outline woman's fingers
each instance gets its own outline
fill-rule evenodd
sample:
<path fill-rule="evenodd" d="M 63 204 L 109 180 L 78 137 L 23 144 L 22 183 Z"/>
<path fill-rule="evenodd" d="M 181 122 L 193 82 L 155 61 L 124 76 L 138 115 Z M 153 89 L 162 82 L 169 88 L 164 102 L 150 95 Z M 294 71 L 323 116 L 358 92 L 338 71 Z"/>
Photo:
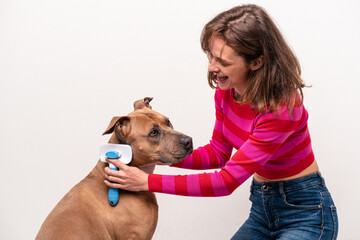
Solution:
<path fill-rule="evenodd" d="M 105 174 L 105 179 L 111 182 L 117 183 L 121 183 L 122 181 L 121 177 L 117 176 L 109 175 L 106 173 Z"/>
<path fill-rule="evenodd" d="M 106 185 L 110 188 L 118 188 L 122 189 L 127 190 L 125 185 L 117 183 L 111 182 L 107 180 L 104 181 Z"/>
<path fill-rule="evenodd" d="M 105 175 L 105 179 L 104 181 L 107 186 L 111 188 L 120 188 L 126 190 L 127 190 L 126 180 L 123 179 L 121 175 L 118 171 L 110 170 L 108 167 L 105 171 L 110 173 L 110 174 L 112 173 L 115 175 L 108 175 L 106 172 Z"/>
<path fill-rule="evenodd" d="M 120 171 L 110 169 L 109 167 L 105 167 L 105 173 L 109 176 L 117 177 L 118 178 L 122 178 L 124 174 L 123 172 L 119 170 Z"/>
<path fill-rule="evenodd" d="M 120 169 L 118 170 L 120 171 L 112 170 L 108 167 L 105 168 L 105 182 L 107 186 L 114 188 L 120 188 L 125 190 L 134 191 L 148 191 L 148 174 L 141 170 L 135 167 L 128 166 L 124 164 L 117 160 L 107 159 L 108 162 L 113 164 Z"/>
<path fill-rule="evenodd" d="M 118 170 L 123 170 L 127 168 L 128 166 L 120 161 L 119 159 L 111 159 L 106 157 L 106 159 L 105 157 L 106 161 L 112 164 L 118 168 L 120 169 Z"/>

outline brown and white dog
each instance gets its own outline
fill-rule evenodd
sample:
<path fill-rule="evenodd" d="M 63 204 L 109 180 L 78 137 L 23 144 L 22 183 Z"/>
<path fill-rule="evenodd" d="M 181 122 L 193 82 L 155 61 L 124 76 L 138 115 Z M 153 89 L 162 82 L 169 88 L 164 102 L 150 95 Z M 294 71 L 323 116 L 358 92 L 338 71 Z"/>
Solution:
<path fill-rule="evenodd" d="M 77 239 L 85 240 L 98 239 L 112 239 L 125 240 L 134 239 L 139 240 L 152 238 L 157 224 L 158 212 L 158 206 L 154 193 L 148 192 L 130 192 L 121 190 L 118 204 L 113 207 L 109 204 L 107 195 L 108 189 L 104 182 L 104 169 L 107 164 L 99 161 L 91 172 L 65 195 L 48 216 L 42 225 L 37 235 L 36 240 Z M 174 130 L 168 118 L 152 110 L 149 103 L 153 98 L 145 98 L 134 103 L 134 111 L 126 116 L 113 118 L 104 134 L 112 134 L 108 143 L 123 144 L 131 145 L 133 152 L 133 158 L 129 165 L 147 169 L 147 171 L 152 172 L 156 164 L 172 164 L 180 161 L 193 152 L 192 138 Z"/>

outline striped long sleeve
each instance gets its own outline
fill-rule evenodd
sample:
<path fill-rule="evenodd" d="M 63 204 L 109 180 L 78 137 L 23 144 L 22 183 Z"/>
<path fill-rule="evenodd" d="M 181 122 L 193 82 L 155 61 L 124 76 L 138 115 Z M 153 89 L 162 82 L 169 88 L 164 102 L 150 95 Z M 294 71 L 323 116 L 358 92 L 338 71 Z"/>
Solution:
<path fill-rule="evenodd" d="M 227 161 L 230 159 L 233 147 L 226 139 L 223 134 L 222 126 L 224 121 L 224 115 L 221 109 L 217 98 L 215 96 L 216 116 L 216 120 L 215 125 L 210 143 L 204 146 L 205 147 L 200 147 L 194 150 L 192 155 L 187 156 L 184 160 L 171 166 L 175 167 L 190 169 L 211 169 L 224 167 Z"/>
<path fill-rule="evenodd" d="M 230 194 L 240 185 L 256 172 L 261 176 L 270 179 L 281 178 L 299 173 L 311 164 L 314 159 L 307 124 L 308 115 L 303 105 L 293 110 L 291 117 L 285 107 L 274 113 L 259 113 L 255 111 L 247 104 L 239 104 L 233 100 L 233 89 L 229 90 L 217 90 L 215 94 L 216 120 L 212 138 L 209 144 L 198 149 L 177 166 L 195 169 L 200 169 L 221 167 L 221 170 L 208 173 L 172 176 L 168 175 L 150 174 L 148 179 L 149 185 L 149 191 L 188 196 L 225 196 Z M 235 153 L 230 157 L 232 147 L 236 149 Z"/>

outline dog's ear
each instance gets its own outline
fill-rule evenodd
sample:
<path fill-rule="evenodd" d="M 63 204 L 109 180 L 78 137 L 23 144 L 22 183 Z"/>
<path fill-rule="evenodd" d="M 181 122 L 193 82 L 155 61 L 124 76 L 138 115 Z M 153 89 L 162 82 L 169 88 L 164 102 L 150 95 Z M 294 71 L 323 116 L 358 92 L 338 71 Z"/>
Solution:
<path fill-rule="evenodd" d="M 108 127 L 103 134 L 103 135 L 112 133 L 115 131 L 116 138 L 117 137 L 120 141 L 122 143 L 126 143 L 126 138 L 129 134 L 131 130 L 130 117 L 126 116 L 122 116 L 124 117 L 113 117 Z"/>
<path fill-rule="evenodd" d="M 111 133 L 115 131 L 121 130 L 124 134 L 124 137 L 128 131 L 129 133 L 130 131 L 130 119 L 128 116 L 125 116 L 121 117 L 113 117 L 109 125 L 105 131 L 102 135 L 110 134 Z"/>
<path fill-rule="evenodd" d="M 138 100 L 134 102 L 134 110 L 136 110 L 141 109 L 146 107 L 152 109 L 151 105 L 149 104 L 152 99 L 154 98 L 150 97 L 145 97 L 145 98 Z"/>
<path fill-rule="evenodd" d="M 119 117 L 113 117 L 104 133 L 101 135 L 104 135 L 112 133 L 114 131 L 115 125 L 118 121 L 121 118 Z"/>

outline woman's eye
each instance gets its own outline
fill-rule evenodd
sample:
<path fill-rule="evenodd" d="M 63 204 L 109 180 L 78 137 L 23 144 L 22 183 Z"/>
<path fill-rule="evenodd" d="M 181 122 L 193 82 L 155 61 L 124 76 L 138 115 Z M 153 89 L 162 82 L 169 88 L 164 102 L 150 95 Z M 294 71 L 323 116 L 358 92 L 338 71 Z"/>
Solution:
<path fill-rule="evenodd" d="M 155 129 L 151 131 L 149 135 L 151 137 L 155 137 L 159 135 L 159 130 Z"/>
<path fill-rule="evenodd" d="M 219 63 L 223 66 L 225 67 L 230 66 L 230 65 L 231 64 L 220 61 Z"/>

